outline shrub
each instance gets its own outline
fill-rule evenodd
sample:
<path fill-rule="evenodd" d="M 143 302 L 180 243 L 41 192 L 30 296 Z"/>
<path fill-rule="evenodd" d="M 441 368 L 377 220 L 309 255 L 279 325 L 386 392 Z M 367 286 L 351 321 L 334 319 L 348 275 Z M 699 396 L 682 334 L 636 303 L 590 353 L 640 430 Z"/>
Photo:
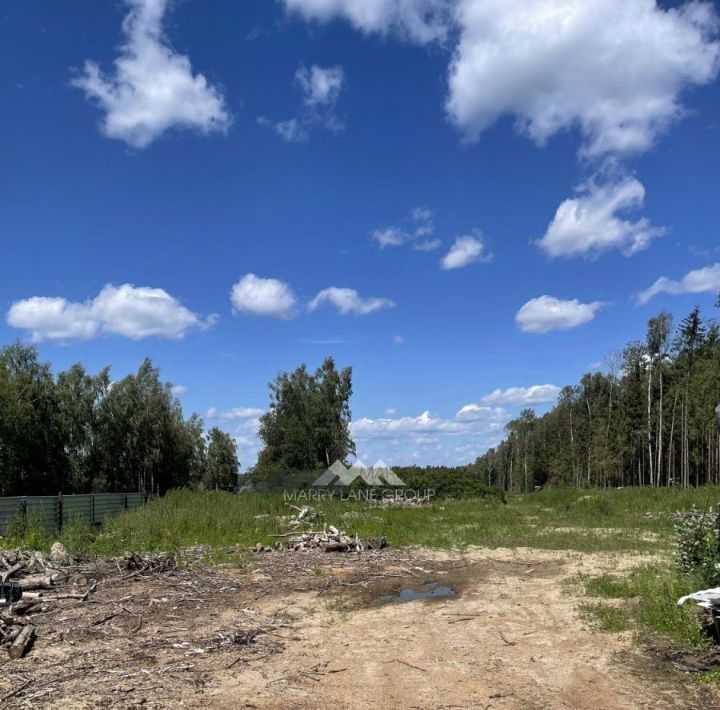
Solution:
<path fill-rule="evenodd" d="M 87 555 L 96 537 L 96 530 L 89 522 L 81 517 L 77 516 L 70 519 L 63 527 L 60 540 L 69 554 L 74 557 L 82 557 Z"/>
<path fill-rule="evenodd" d="M 720 509 L 710 507 L 704 511 L 694 507 L 687 511 L 675 513 L 672 517 L 678 569 L 682 574 L 692 574 L 708 586 L 716 586 L 720 581 Z"/>

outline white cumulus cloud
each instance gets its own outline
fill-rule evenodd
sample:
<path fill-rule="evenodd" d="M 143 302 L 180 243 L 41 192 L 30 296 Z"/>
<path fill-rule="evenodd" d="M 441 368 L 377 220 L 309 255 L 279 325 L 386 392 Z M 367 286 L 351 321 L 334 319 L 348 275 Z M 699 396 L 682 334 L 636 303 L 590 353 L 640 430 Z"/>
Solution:
<path fill-rule="evenodd" d="M 652 239 L 664 233 L 664 229 L 655 227 L 645 217 L 633 222 L 618 216 L 642 207 L 645 196 L 644 186 L 635 178 L 628 177 L 616 182 L 603 185 L 592 183 L 585 185 L 578 197 L 566 200 L 558 207 L 554 218 L 538 245 L 551 257 L 592 256 L 611 249 L 619 249 L 626 257 L 646 248 Z"/>
<path fill-rule="evenodd" d="M 450 270 L 464 267 L 472 263 L 488 261 L 490 257 L 487 253 L 484 241 L 480 233 L 463 236 L 456 238 L 450 250 L 441 260 L 441 268 L 445 270 Z"/>
<path fill-rule="evenodd" d="M 553 331 L 571 329 L 593 320 L 596 314 L 605 304 L 599 301 L 588 303 L 581 303 L 578 299 L 568 300 L 562 300 L 546 295 L 532 299 L 522 306 L 516 315 L 516 322 L 520 329 L 528 333 L 541 334 Z"/>
<path fill-rule="evenodd" d="M 135 340 L 151 337 L 179 339 L 192 330 L 205 328 L 214 323 L 217 317 L 211 316 L 203 320 L 162 289 L 142 287 L 126 284 L 118 287 L 106 285 L 95 298 L 84 302 L 71 302 L 59 297 L 34 297 L 12 303 L 6 317 L 7 323 L 13 327 L 28 331 L 35 342 L 46 340 L 88 340 L 106 334 L 120 335 Z"/>
<path fill-rule="evenodd" d="M 422 43 L 445 39 L 448 29 L 450 3 L 445 0 L 283 0 L 289 11 L 298 13 L 309 20 L 324 22 L 339 18 L 347 19 L 358 29 L 364 32 L 384 34 L 394 32 L 411 41 Z"/>
<path fill-rule="evenodd" d="M 560 392 L 561 388 L 555 385 L 549 384 L 543 385 L 535 385 L 528 387 L 512 387 L 505 390 L 497 389 L 488 395 L 482 397 L 481 402 L 487 405 L 491 405 L 526 406 L 535 404 L 550 403 L 554 402 L 557 398 Z"/>
<path fill-rule="evenodd" d="M 667 277 L 660 277 L 650 287 L 639 294 L 636 300 L 637 305 L 644 305 L 657 295 L 664 293 L 675 295 L 690 293 L 720 293 L 720 262 L 709 266 L 689 272 L 679 280 L 674 280 Z"/>
<path fill-rule="evenodd" d="M 395 307 L 394 301 L 386 298 L 362 298 L 355 289 L 346 288 L 330 287 L 319 292 L 309 305 L 309 309 L 313 311 L 324 304 L 330 304 L 336 307 L 339 312 L 344 315 L 348 314 L 365 315 L 384 309 Z"/>
<path fill-rule="evenodd" d="M 642 152 L 651 147 L 657 135 L 682 114 L 680 95 L 687 86 L 707 84 L 716 77 L 720 63 L 720 46 L 716 40 L 719 19 L 711 3 L 694 1 L 669 9 L 660 8 L 655 0 L 530 0 L 458 0 L 456 19 L 462 33 L 450 67 L 447 109 L 452 121 L 472 140 L 504 115 L 514 115 L 519 130 L 541 145 L 557 132 L 577 127 L 584 138 L 583 153 L 588 156 Z"/>
<path fill-rule="evenodd" d="M 720 64 L 717 14 L 711 2 L 694 0 L 667 9 L 655 0 L 447 0 L 284 0 L 285 7 L 307 19 L 322 22 L 343 18 L 363 33 L 396 34 L 419 43 L 444 42 L 451 37 L 458 37 L 449 68 L 446 109 L 452 122 L 472 141 L 504 115 L 515 117 L 517 129 L 541 145 L 560 131 L 578 128 L 583 138 L 582 154 L 589 157 L 638 153 L 650 148 L 658 135 L 683 114 L 681 95 L 689 87 L 707 84 L 716 77 Z"/>
<path fill-rule="evenodd" d="M 280 319 L 287 319 L 293 317 L 296 312 L 296 299 L 289 284 L 273 278 L 261 278 L 252 273 L 248 273 L 244 276 L 232 287 L 230 296 L 232 305 L 235 313 L 270 317 Z"/>
<path fill-rule="evenodd" d="M 170 0 L 125 0 L 130 10 L 123 23 L 124 40 L 112 74 L 104 75 L 96 62 L 87 61 L 82 74 L 73 80 L 73 85 L 83 90 L 88 98 L 97 102 L 106 113 L 101 127 L 106 136 L 124 141 L 134 148 L 143 149 L 170 128 L 192 128 L 206 134 L 215 131 L 225 131 L 232 121 L 221 92 L 210 84 L 202 74 L 194 74 L 189 58 L 174 51 L 164 35 L 162 24 Z"/>

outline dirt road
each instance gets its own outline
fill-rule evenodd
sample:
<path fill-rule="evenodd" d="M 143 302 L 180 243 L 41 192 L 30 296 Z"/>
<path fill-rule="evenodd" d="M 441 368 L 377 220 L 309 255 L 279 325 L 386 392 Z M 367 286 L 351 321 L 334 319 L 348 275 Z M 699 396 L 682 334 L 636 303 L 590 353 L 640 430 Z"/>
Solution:
<path fill-rule="evenodd" d="M 524 549 L 438 553 L 427 550 L 393 551 L 357 556 L 294 553 L 258 555 L 244 570 L 181 570 L 163 575 L 120 577 L 102 585 L 92 601 L 49 616 L 44 625 L 38 614 L 39 640 L 29 657 L 0 666 L 0 697 L 29 680 L 23 691 L 4 702 L 6 707 L 89 707 L 322 708 L 533 708 L 719 708 L 719 693 L 673 670 L 669 664 L 657 666 L 628 635 L 608 634 L 592 628 L 578 613 L 579 600 L 564 582 L 579 573 L 615 572 L 641 563 L 641 558 Z M 449 588 L 451 595 L 406 602 L 384 600 L 409 587 L 423 593 Z"/>
<path fill-rule="evenodd" d="M 462 555 L 417 553 L 438 563 L 435 573 L 427 574 L 422 562 L 413 567 L 388 568 L 385 573 L 404 575 L 400 578 L 382 577 L 346 598 L 303 594 L 289 608 L 303 642 L 291 646 L 287 652 L 225 680 L 212 696 L 219 706 L 337 708 L 580 708 L 584 709 L 720 707 L 718 696 L 670 669 L 658 669 L 635 648 L 627 635 L 607 634 L 590 628 L 577 613 L 578 600 L 564 589 L 561 581 L 580 572 L 596 574 L 638 564 L 640 559 L 534 551 L 480 550 Z M 377 603 L 392 589 L 407 585 L 420 589 L 429 578 L 457 590 L 456 596 L 403 603 Z M 263 604 L 266 613 L 289 600 L 271 598 Z M 409 578 L 408 568 L 418 576 Z"/>

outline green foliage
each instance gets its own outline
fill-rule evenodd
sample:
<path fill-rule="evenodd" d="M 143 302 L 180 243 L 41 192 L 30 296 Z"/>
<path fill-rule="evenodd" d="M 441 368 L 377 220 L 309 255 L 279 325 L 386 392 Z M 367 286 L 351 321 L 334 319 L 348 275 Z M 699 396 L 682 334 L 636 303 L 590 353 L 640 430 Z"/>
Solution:
<path fill-rule="evenodd" d="M 627 599 L 632 597 L 635 593 L 634 587 L 629 579 L 606 574 L 588 579 L 585 585 L 587 593 L 592 596 L 613 599 Z"/>
<path fill-rule="evenodd" d="M 277 493 L 290 492 L 310 489 L 311 485 L 321 474 L 323 470 L 300 471 L 288 469 L 280 461 L 255 468 L 246 478 L 246 482 L 257 492 L 264 493 Z"/>
<path fill-rule="evenodd" d="M 237 446 L 233 438 L 228 434 L 215 427 L 209 431 L 207 451 L 204 469 L 203 484 L 206 489 L 230 490 L 238 483 L 239 462 L 237 458 Z"/>
<path fill-rule="evenodd" d="M 297 505 L 307 503 L 317 509 L 328 523 L 364 537 L 386 536 L 393 546 L 422 545 L 435 548 L 462 548 L 473 545 L 488 547 L 526 546 L 544 549 L 567 549 L 585 551 L 630 551 L 671 554 L 672 546 L 671 512 L 711 497 L 720 498 L 717 489 L 691 490 L 648 490 L 596 491 L 600 504 L 586 500 L 583 492 L 570 489 L 553 489 L 530 495 L 509 494 L 504 505 L 497 496 L 439 500 L 429 505 L 409 509 L 376 507 L 363 502 L 341 501 L 337 498 L 296 500 Z M 145 506 L 122 514 L 108 521 L 91 546 L 94 554 L 120 554 L 128 550 L 173 550 L 196 545 L 252 547 L 255 543 L 272 544 L 275 540 L 269 535 L 287 532 L 286 516 L 291 513 L 282 493 L 268 494 L 178 490 L 151 501 Z"/>
<path fill-rule="evenodd" d="M 0 496 L 27 492 L 27 488 L 32 487 L 32 492 L 42 493 L 57 491 L 59 486 L 67 478 L 68 464 L 64 450 L 61 426 L 57 416 L 57 395 L 52 374 L 48 365 L 39 362 L 35 348 L 29 348 L 17 343 L 0 350 Z"/>
<path fill-rule="evenodd" d="M 89 554 L 95 541 L 97 534 L 97 530 L 86 520 L 81 517 L 73 517 L 64 525 L 60 537 L 60 541 L 64 546 L 69 555 L 76 557 L 83 557 Z"/>
<path fill-rule="evenodd" d="M 630 622 L 627 611 L 625 609 L 612 606 L 605 604 L 584 604 L 579 606 L 580 614 L 587 619 L 595 623 L 603 630 L 613 633 L 621 632 L 626 630 L 630 627 Z"/>
<path fill-rule="evenodd" d="M 161 382 L 159 372 L 149 360 L 145 360 L 135 375 L 130 375 L 115 383 L 100 403 L 95 445 L 88 463 L 104 489 L 110 491 L 135 490 L 160 493 L 175 487 L 193 484 L 201 477 L 204 446 L 201 421 L 196 416 L 185 422 L 179 402 L 172 395 L 171 384 Z"/>
<path fill-rule="evenodd" d="M 26 521 L 24 511 L 19 505 L 18 508 L 14 515 L 7 521 L 3 533 L 6 540 L 14 541 L 23 539 L 26 531 Z"/>
<path fill-rule="evenodd" d="M 147 359 L 136 372 L 110 386 L 109 368 L 90 376 L 79 363 L 54 377 L 49 366 L 39 362 L 36 349 L 16 343 L 0 350 L 0 496 L 55 494 L 59 491 L 70 493 L 137 490 L 158 493 L 174 487 L 197 484 L 204 473 L 205 446 L 202 421 L 196 415 L 184 420 L 179 402 L 172 394 L 171 385 L 160 380 L 159 370 Z"/>
<path fill-rule="evenodd" d="M 689 511 L 679 512 L 673 516 L 673 529 L 676 546 L 677 565 L 680 572 L 686 575 L 694 575 L 703 587 L 713 587 L 720 584 L 720 509 L 711 507 L 702 511 L 694 506 Z"/>
<path fill-rule="evenodd" d="M 474 465 L 486 483 L 511 491 L 531 492 L 537 486 L 613 487 L 632 486 L 680 486 L 684 488 L 720 482 L 720 424 L 714 412 L 720 400 L 720 325 L 714 320 L 704 319 L 697 307 L 681 322 L 672 338 L 672 319 L 668 313 L 662 312 L 649 320 L 645 341 L 628 343 L 621 352 L 609 358 L 603 371 L 584 375 L 578 385 L 563 387 L 556 405 L 539 419 L 528 409 L 506 426 L 506 440 L 479 458 Z"/>
<path fill-rule="evenodd" d="M 31 510 L 25 515 L 19 508 L 17 513 L 7 523 L 3 540 L 3 547 L 18 547 L 35 550 L 47 550 L 51 542 L 51 538 L 46 531 L 46 520 L 43 511 L 38 509 Z"/>
<path fill-rule="evenodd" d="M 282 497 L 250 494 L 237 495 L 222 491 L 201 491 L 177 490 L 150 501 L 145 506 L 121 514 L 107 521 L 95 542 L 94 551 L 99 554 L 120 554 L 126 550 L 145 551 L 175 551 L 184 547 L 205 545 L 217 548 L 234 545 L 249 547 L 259 541 L 268 542 L 269 535 L 285 529 L 278 517 L 288 514 L 288 508 L 283 504 Z"/>
<path fill-rule="evenodd" d="M 455 468 L 445 467 L 394 467 L 393 471 L 401 478 L 408 488 L 420 491 L 425 490 L 433 490 L 437 498 L 495 498 L 504 502 L 505 498 L 504 492 L 500 489 L 486 485 L 476 471 L 469 467 L 459 467 Z"/>
<path fill-rule="evenodd" d="M 356 450 L 349 432 L 351 416 L 349 401 L 352 394 L 352 371 L 350 367 L 337 371 L 333 358 L 328 357 L 314 373 L 310 373 L 304 364 L 291 373 L 280 373 L 269 386 L 271 398 L 269 411 L 261 417 L 259 434 L 264 444 L 252 475 L 254 482 L 265 481 L 281 472 L 322 470 L 337 460 L 344 460 Z"/>

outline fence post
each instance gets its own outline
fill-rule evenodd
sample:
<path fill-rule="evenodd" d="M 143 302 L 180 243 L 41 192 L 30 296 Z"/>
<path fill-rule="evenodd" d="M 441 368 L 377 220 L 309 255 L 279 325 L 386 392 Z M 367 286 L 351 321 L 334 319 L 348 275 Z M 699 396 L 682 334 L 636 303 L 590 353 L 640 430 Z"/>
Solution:
<path fill-rule="evenodd" d="M 58 534 L 62 533 L 63 523 L 63 495 L 61 491 L 58 494 L 58 523 L 57 521 Z"/>

